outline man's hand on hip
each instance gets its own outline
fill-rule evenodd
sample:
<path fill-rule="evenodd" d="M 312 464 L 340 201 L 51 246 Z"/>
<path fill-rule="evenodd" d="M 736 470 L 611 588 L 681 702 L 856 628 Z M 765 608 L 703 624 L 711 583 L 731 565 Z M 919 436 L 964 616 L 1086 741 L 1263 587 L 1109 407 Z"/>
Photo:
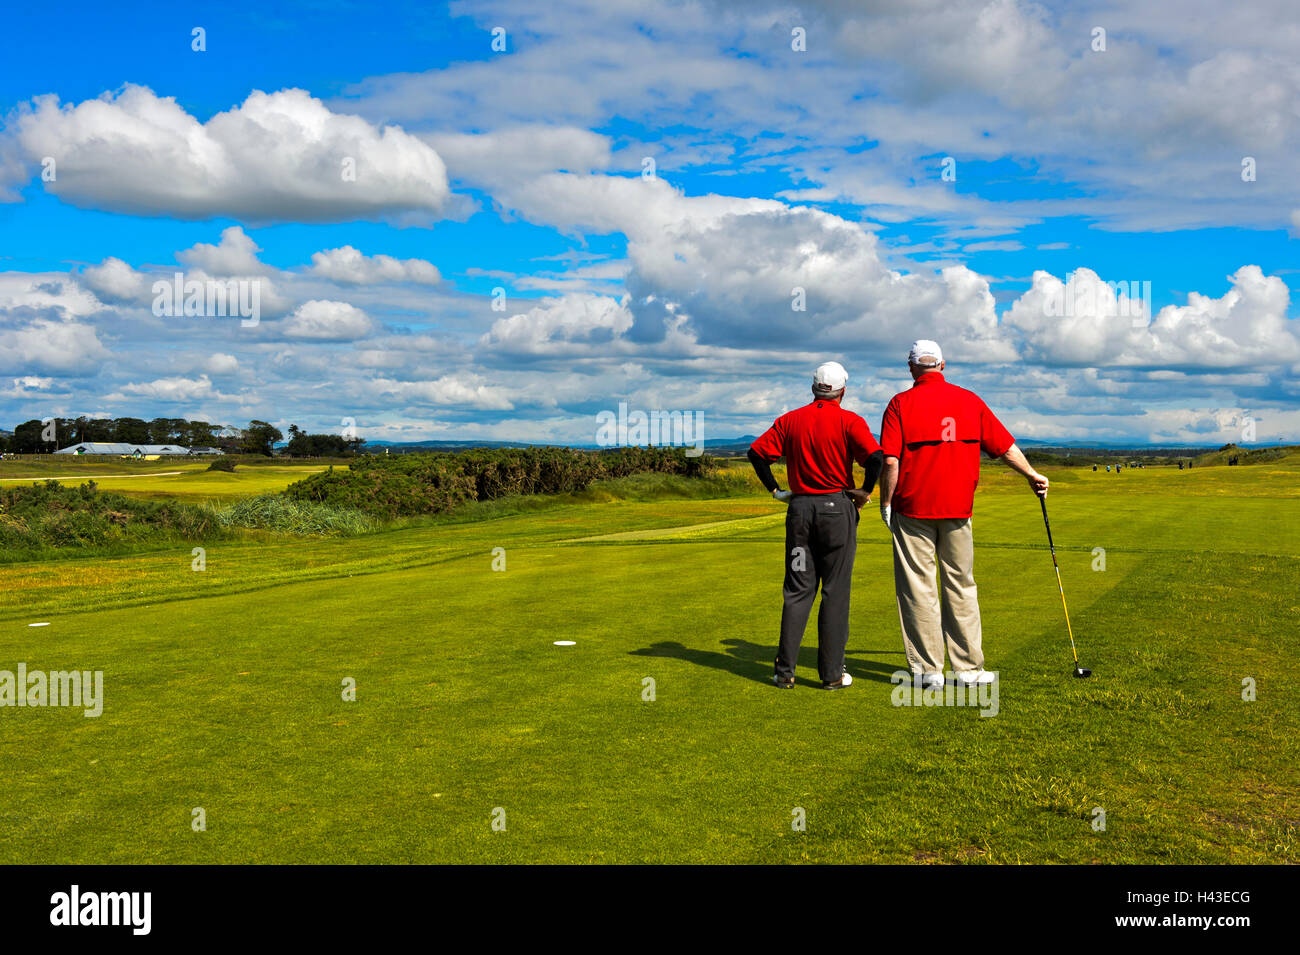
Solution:
<path fill-rule="evenodd" d="M 871 502 L 870 495 L 863 489 L 850 489 L 845 492 L 853 501 L 856 507 L 859 511 L 867 504 Z"/>
<path fill-rule="evenodd" d="M 777 500 L 784 503 L 788 503 L 793 496 L 791 491 L 778 488 L 772 491 L 772 496 Z"/>

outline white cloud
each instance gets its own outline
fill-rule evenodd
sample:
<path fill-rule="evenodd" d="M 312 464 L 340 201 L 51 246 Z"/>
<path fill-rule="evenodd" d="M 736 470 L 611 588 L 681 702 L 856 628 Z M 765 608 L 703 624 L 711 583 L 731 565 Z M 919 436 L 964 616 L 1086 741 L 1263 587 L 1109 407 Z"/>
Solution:
<path fill-rule="evenodd" d="M 83 288 L 66 273 L 37 273 L 5 272 L 0 274 L 0 311 L 11 309 L 29 309 L 52 312 L 62 317 L 86 317 L 102 310 L 104 306 L 95 296 Z"/>
<path fill-rule="evenodd" d="M 374 284 L 408 282 L 427 285 L 437 285 L 441 279 L 439 271 L 432 263 L 419 259 L 400 260 L 384 254 L 367 256 L 350 245 L 339 248 L 316 252 L 312 256 L 311 274 L 336 282 L 347 284 Z"/>
<path fill-rule="evenodd" d="M 447 164 L 451 178 L 489 186 L 499 185 L 556 171 L 583 173 L 606 169 L 611 163 L 610 140 L 605 136 L 579 127 L 539 124 L 510 125 L 487 133 L 434 132 L 421 137 L 435 148 Z"/>
<path fill-rule="evenodd" d="M 487 350 L 501 354 L 562 356 L 590 353 L 592 345 L 607 352 L 615 338 L 632 328 L 633 320 L 624 303 L 606 296 L 574 294 L 547 300 L 525 312 L 497 320 L 479 342 Z"/>
<path fill-rule="evenodd" d="M 362 338 L 373 330 L 373 322 L 363 311 L 345 302 L 322 300 L 310 300 L 297 307 L 283 323 L 282 330 L 285 337 L 324 341 L 344 341 Z"/>
<path fill-rule="evenodd" d="M 1295 322 L 1287 319 L 1290 292 L 1278 276 L 1265 276 L 1260 267 L 1248 264 L 1229 277 L 1232 287 L 1220 298 L 1190 292 L 1186 306 L 1165 306 L 1148 324 L 1150 304 L 1140 291 L 1120 284 L 1108 285 L 1091 269 L 1077 269 L 1069 286 L 1045 271 L 1035 271 L 1032 288 L 1016 300 L 1003 318 L 1003 325 L 1019 334 L 1026 357 L 1043 363 L 1100 367 L 1117 366 L 1232 368 L 1255 364 L 1265 367 L 1279 367 L 1300 358 L 1300 341 Z M 1125 291 L 1137 293 L 1130 300 Z"/>
<path fill-rule="evenodd" d="M 126 395 L 145 397 L 167 402 L 189 401 L 206 398 L 222 397 L 215 392 L 207 375 L 202 375 L 195 380 L 182 377 L 170 377 L 139 384 L 131 383 L 122 386 L 121 392 Z"/>
<path fill-rule="evenodd" d="M 1158 358 L 1168 365 L 1188 365 L 1208 368 L 1241 366 L 1253 364 L 1274 367 L 1300 359 L 1300 340 L 1296 321 L 1288 320 L 1289 290 L 1279 277 L 1265 276 L 1258 266 L 1248 264 L 1229 277 L 1233 287 L 1218 299 L 1195 292 L 1190 293 L 1186 306 L 1167 306 L 1160 310 L 1150 328 Z"/>
<path fill-rule="evenodd" d="M 60 376 L 89 376 L 95 374 L 103 361 L 111 357 L 92 326 L 72 321 L 57 321 L 38 319 L 24 326 L 15 328 L 0 328 L 0 373 L 16 373 L 25 377 L 35 372 Z"/>
<path fill-rule="evenodd" d="M 93 292 L 98 299 L 107 304 L 143 304 L 152 300 L 150 277 L 135 269 L 119 258 L 109 257 L 98 265 L 85 267 L 76 277 L 80 284 Z"/>
<path fill-rule="evenodd" d="M 409 402 L 425 402 L 437 405 L 461 406 L 474 409 L 502 411 L 514 409 L 507 388 L 492 385 L 480 374 L 458 373 L 427 381 L 404 381 L 382 378 L 375 379 L 366 389 L 374 394 Z"/>
<path fill-rule="evenodd" d="M 216 276 L 251 276 L 273 271 L 259 261 L 256 254 L 260 249 L 240 226 L 231 226 L 222 231 L 218 245 L 199 243 L 189 249 L 178 252 L 176 256 L 178 261 L 194 269 Z"/>
<path fill-rule="evenodd" d="M 229 375 L 235 373 L 239 368 L 239 361 L 235 356 L 224 353 L 214 353 L 206 360 L 205 365 L 208 372 L 217 375 Z"/>
<path fill-rule="evenodd" d="M 30 163 L 49 155 L 57 159 L 57 178 L 45 188 L 74 205 L 138 214 L 199 218 L 229 216 L 247 220 L 335 221 L 416 213 L 427 219 L 441 215 L 450 197 L 444 163 L 430 146 L 394 125 L 379 128 L 358 117 L 332 112 L 302 89 L 252 93 L 240 105 L 200 123 L 169 97 L 158 97 L 148 88 L 128 84 L 117 92 L 75 105 L 60 105 L 55 95 L 36 97 L 9 126 Z M 344 175 L 348 162 L 354 166 L 355 178 Z"/>

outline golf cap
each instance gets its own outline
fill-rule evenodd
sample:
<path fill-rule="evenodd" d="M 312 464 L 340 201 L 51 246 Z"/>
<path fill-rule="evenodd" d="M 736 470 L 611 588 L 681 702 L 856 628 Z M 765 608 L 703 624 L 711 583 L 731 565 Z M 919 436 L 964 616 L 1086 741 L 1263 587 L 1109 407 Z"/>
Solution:
<path fill-rule="evenodd" d="M 848 377 L 846 370 L 838 362 L 825 362 L 815 370 L 813 380 L 813 391 L 820 395 L 829 395 L 837 393 L 845 387 Z"/>
<path fill-rule="evenodd" d="M 936 366 L 944 361 L 942 352 L 939 345 L 935 342 L 930 340 L 917 340 L 912 345 L 909 353 L 908 360 L 910 365 L 930 367 Z"/>

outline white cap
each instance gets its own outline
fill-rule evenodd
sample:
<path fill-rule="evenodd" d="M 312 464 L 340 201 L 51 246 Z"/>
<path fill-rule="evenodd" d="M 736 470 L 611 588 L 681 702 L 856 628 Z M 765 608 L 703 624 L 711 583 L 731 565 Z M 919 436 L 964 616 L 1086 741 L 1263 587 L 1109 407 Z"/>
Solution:
<path fill-rule="evenodd" d="M 939 345 L 935 342 L 930 340 L 917 340 L 912 344 L 908 358 L 909 364 L 925 366 L 938 365 L 944 361 L 942 352 Z M 933 361 L 922 361 L 923 358 L 933 359 Z"/>
<path fill-rule="evenodd" d="M 848 377 L 846 370 L 839 363 L 832 361 L 821 364 L 815 371 L 813 379 L 813 391 L 818 394 L 830 395 L 840 391 L 845 387 Z"/>

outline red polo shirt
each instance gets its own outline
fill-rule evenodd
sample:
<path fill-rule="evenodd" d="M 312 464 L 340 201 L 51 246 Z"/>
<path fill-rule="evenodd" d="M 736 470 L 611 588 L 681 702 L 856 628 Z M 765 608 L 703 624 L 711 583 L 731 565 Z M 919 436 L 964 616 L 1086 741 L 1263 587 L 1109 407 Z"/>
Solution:
<path fill-rule="evenodd" d="M 927 372 L 914 382 L 912 388 L 893 397 L 882 420 L 881 444 L 886 456 L 899 458 L 900 466 L 898 482 L 891 503 L 892 509 L 909 517 L 930 519 L 969 518 L 973 510 L 973 495 L 979 479 L 979 455 L 981 450 L 991 457 L 1002 457 L 1014 443 L 1013 437 L 976 394 L 946 382 L 941 372 Z"/>
<path fill-rule="evenodd" d="M 789 487 L 795 494 L 823 494 L 839 492 L 855 487 L 852 468 L 852 460 L 864 465 L 871 453 L 881 450 L 862 417 L 841 407 L 836 401 L 815 400 L 809 404 L 784 414 L 751 445 L 751 449 L 768 462 L 785 456 Z"/>

